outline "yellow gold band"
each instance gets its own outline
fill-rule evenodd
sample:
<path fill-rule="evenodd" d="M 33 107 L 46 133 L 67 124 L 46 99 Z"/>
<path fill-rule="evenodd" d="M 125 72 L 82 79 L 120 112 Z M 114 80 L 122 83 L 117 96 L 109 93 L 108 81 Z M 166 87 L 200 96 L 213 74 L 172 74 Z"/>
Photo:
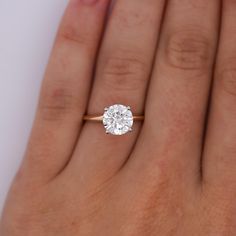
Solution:
<path fill-rule="evenodd" d="M 85 121 L 99 122 L 103 121 L 103 116 L 87 115 L 85 115 L 83 119 Z M 142 121 L 144 120 L 144 116 L 140 115 L 134 115 L 133 118 L 134 121 Z"/>

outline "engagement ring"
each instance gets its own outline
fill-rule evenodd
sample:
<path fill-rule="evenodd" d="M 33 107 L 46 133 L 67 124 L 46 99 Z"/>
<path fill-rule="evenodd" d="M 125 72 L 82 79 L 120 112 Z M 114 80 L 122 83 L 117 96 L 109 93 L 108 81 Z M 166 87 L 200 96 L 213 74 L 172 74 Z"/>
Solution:
<path fill-rule="evenodd" d="M 92 115 L 88 115 L 84 116 L 84 121 L 103 122 L 103 124 L 107 134 L 118 135 L 122 135 L 127 133 L 128 132 L 132 131 L 132 128 L 134 121 L 143 121 L 145 116 L 141 115 L 133 115 L 133 114 L 130 107 L 128 106 L 123 105 L 119 104 L 116 104 L 111 106 L 104 109 L 104 114 L 101 116 Z"/>

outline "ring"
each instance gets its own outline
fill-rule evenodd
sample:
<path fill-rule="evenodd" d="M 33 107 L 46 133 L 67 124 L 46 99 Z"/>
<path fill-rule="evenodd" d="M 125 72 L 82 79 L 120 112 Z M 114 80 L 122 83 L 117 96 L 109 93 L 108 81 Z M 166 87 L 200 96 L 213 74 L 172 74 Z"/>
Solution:
<path fill-rule="evenodd" d="M 132 128 L 134 121 L 143 121 L 145 116 L 141 115 L 133 115 L 133 114 L 130 107 L 128 106 L 123 105 L 119 104 L 116 104 L 111 106 L 104 109 L 104 114 L 99 116 L 93 115 L 85 115 L 83 119 L 85 121 L 99 122 L 103 122 L 103 124 L 107 134 L 118 135 L 123 135 L 127 133 L 132 131 Z"/>

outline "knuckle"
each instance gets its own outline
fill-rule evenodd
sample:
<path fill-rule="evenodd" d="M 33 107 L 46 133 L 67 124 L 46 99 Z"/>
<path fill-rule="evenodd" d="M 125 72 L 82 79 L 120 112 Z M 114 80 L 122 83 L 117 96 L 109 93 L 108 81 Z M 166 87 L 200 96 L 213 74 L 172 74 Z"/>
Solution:
<path fill-rule="evenodd" d="M 228 94 L 233 96 L 236 97 L 236 58 L 232 59 L 229 60 L 231 61 L 226 61 L 228 62 L 224 64 L 226 65 L 219 73 L 218 78 L 219 78 L 218 80 L 220 84 L 220 86 L 223 90 L 224 91 Z"/>
<path fill-rule="evenodd" d="M 84 32 L 82 33 L 78 31 L 79 30 L 74 28 L 74 27 L 66 26 L 68 27 L 62 27 L 64 28 L 60 30 L 58 34 L 57 39 L 58 42 L 74 44 L 79 45 L 89 45 L 93 39 L 94 38 L 90 36 L 88 32 Z"/>
<path fill-rule="evenodd" d="M 116 24 L 118 27 L 119 28 L 123 29 L 124 28 L 131 28 L 137 26 L 139 26 L 145 23 L 149 17 L 150 16 L 143 11 L 143 12 L 140 11 L 138 12 L 134 10 L 130 10 L 122 9 L 117 11 Z"/>
<path fill-rule="evenodd" d="M 167 63 L 172 67 L 184 70 L 196 70 L 201 71 L 207 69 L 210 63 L 209 43 L 208 39 L 203 35 L 203 33 L 196 30 L 186 30 L 184 31 L 179 31 L 174 33 L 169 36 L 166 42 L 165 52 L 166 58 Z"/>
<path fill-rule="evenodd" d="M 41 99 L 39 105 L 39 109 L 41 117 L 44 120 L 53 121 L 57 120 L 61 120 L 70 114 L 78 110 L 77 107 L 79 107 L 78 100 L 71 89 L 62 86 L 58 86 L 58 87 L 46 89 L 42 91 L 41 95 Z"/>
<path fill-rule="evenodd" d="M 108 58 L 102 73 L 104 85 L 110 88 L 117 90 L 137 90 L 145 82 L 147 74 L 148 69 L 146 63 L 141 59 L 142 57 L 135 55 L 137 54 L 127 53 L 119 53 L 119 55 L 116 55 Z"/>

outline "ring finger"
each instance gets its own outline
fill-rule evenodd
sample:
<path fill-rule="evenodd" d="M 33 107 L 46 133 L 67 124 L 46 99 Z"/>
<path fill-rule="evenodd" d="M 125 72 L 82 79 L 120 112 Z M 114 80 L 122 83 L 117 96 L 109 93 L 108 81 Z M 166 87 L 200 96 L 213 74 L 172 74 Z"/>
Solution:
<path fill-rule="evenodd" d="M 88 114 L 99 114 L 103 113 L 104 107 L 118 103 L 128 105 L 133 108 L 133 112 L 139 114 L 143 113 L 143 106 L 145 101 L 146 89 L 151 71 L 157 42 L 162 13 L 164 5 L 164 1 L 148 0 L 149 1 L 135 0 L 128 1 L 124 0 L 118 0 L 115 4 L 111 15 L 109 24 L 105 35 L 100 54 L 94 83 L 88 108 Z M 72 163 L 71 168 L 74 168 L 75 172 L 81 174 L 88 181 L 94 179 L 94 175 L 102 180 L 106 179 L 113 175 L 121 167 L 128 156 L 137 137 L 139 129 L 139 125 L 135 126 L 134 132 L 128 134 L 120 137 L 110 135 L 106 135 L 102 124 L 98 124 L 87 122 L 84 127 L 79 140 Z M 94 150 L 98 150 L 95 156 Z M 85 174 L 83 170 L 87 170 Z"/>

